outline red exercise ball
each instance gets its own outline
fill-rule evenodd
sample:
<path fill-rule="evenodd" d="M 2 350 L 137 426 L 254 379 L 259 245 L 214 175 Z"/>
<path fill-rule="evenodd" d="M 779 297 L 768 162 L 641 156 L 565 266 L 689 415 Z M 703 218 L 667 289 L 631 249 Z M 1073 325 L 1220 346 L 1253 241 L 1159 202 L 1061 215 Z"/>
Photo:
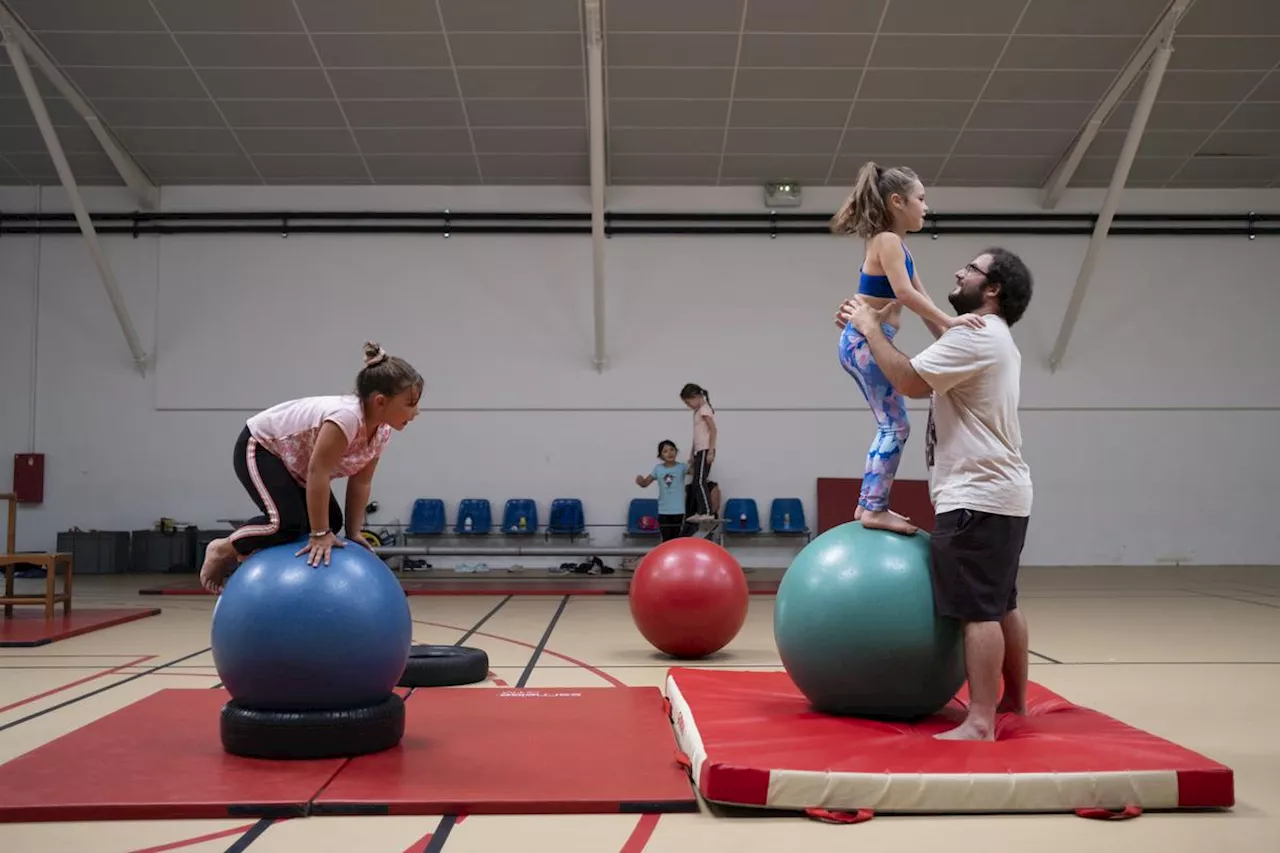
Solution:
<path fill-rule="evenodd" d="M 632 616 L 639 631 L 654 647 L 674 657 L 695 659 L 718 651 L 735 638 L 745 621 L 749 599 L 748 587 L 741 565 L 727 550 L 706 539 L 685 537 L 670 540 L 652 549 L 639 563 L 630 586 L 629 600 Z"/>

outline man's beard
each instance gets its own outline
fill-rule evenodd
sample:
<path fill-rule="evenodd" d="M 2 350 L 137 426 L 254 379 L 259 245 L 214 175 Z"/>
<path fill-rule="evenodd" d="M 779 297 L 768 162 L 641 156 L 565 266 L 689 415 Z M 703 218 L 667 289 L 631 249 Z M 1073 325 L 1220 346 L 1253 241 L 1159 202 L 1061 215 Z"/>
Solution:
<path fill-rule="evenodd" d="M 981 290 L 969 291 L 962 289 L 948 294 L 948 300 L 958 315 L 975 312 L 983 306 L 983 295 Z"/>

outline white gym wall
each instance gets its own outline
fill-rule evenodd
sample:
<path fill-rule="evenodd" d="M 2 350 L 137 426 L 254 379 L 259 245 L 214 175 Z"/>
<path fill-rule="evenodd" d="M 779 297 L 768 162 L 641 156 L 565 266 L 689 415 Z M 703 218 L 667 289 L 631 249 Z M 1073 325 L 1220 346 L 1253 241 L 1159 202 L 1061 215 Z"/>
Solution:
<path fill-rule="evenodd" d="M 231 445 L 249 413 L 288 397 L 347 391 L 360 365 L 360 343 L 372 338 L 417 365 L 428 379 L 421 416 L 391 443 L 375 484 L 376 524 L 407 520 L 415 497 L 444 497 L 451 522 L 458 499 L 536 498 L 544 518 L 552 497 L 582 497 L 590 524 L 621 524 L 630 498 L 657 494 L 634 487 L 664 437 L 688 449 L 692 421 L 676 392 L 688 380 L 710 388 L 721 432 L 715 471 L 726 498 L 755 497 L 763 514 L 775 496 L 799 496 L 816 524 L 815 477 L 859 475 L 875 427 L 864 401 L 837 361 L 833 310 L 855 287 L 861 244 L 825 236 L 618 236 L 607 241 L 607 370 L 597 374 L 592 362 L 591 245 L 589 236 L 154 236 L 101 238 L 154 369 L 139 377 L 81 235 L 0 238 L 3 310 L 0 314 L 0 487 L 8 485 L 12 453 L 33 450 L 47 454 L 45 502 L 20 512 L 18 548 L 51 549 L 59 529 L 145 529 L 162 515 L 206 527 L 254 511 L 231 471 Z M 1274 329 L 1280 314 L 1280 242 L 1274 238 L 1110 237 L 1062 367 L 1052 374 L 1046 364 L 1088 240 L 1085 236 L 919 235 L 910 242 L 926 286 L 943 307 L 953 271 L 990 243 L 1022 253 L 1036 275 L 1036 296 L 1015 335 L 1023 354 L 1023 432 L 1037 492 L 1025 562 L 1032 565 L 1280 564 L 1280 534 L 1269 505 L 1280 484 L 1280 343 Z M 206 188 L 166 188 L 164 209 L 590 210 L 586 188 Z M 607 196 L 610 210 L 760 211 L 759 189 L 616 188 Z M 1126 191 L 1121 210 L 1135 212 L 1280 211 L 1280 191 Z M 1040 210 L 1032 190 L 931 190 L 930 204 L 943 212 Z M 61 190 L 6 189 L 0 195 L 5 211 L 66 210 Z M 913 404 L 913 431 L 900 476 L 922 478 L 926 403 Z M 90 210 L 133 209 L 122 192 L 85 190 Z M 1102 191 L 1072 191 L 1058 210 L 1097 211 Z M 930 339 L 910 314 L 897 344 L 913 354 Z M 806 191 L 806 210 L 829 211 L 844 195 L 831 189 Z M 784 548 L 742 557 L 756 565 L 786 565 Z M 615 542 L 620 527 L 593 529 L 596 540 Z"/>

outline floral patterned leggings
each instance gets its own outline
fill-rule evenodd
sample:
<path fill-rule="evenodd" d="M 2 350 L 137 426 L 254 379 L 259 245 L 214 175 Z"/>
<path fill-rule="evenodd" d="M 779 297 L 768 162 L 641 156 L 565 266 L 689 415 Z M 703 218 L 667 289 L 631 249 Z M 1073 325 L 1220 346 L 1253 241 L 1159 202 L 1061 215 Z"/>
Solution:
<path fill-rule="evenodd" d="M 905 397 L 891 385 L 874 359 L 865 337 L 849 324 L 841 335 L 839 346 L 839 356 L 842 367 L 855 379 L 870 405 L 879 427 L 868 454 L 860 494 L 859 505 L 870 511 L 876 512 L 888 510 L 890 493 L 904 447 L 909 437 L 910 427 Z M 898 330 L 886 323 L 882 328 L 891 341 Z"/>

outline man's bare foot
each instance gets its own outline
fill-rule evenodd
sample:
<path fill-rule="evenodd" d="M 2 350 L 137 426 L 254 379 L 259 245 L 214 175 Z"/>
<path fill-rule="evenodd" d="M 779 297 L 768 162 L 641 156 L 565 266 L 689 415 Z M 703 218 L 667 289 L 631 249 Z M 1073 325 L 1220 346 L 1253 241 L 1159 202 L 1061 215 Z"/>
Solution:
<path fill-rule="evenodd" d="M 1007 696 L 1001 699 L 997 707 L 997 713 L 1009 713 L 1019 715 L 1026 715 L 1025 701 L 1018 701 Z"/>
<path fill-rule="evenodd" d="M 963 724 L 951 730 L 935 735 L 935 739 L 944 740 L 975 741 L 994 741 L 994 727 L 968 718 Z"/>
<path fill-rule="evenodd" d="M 201 585 L 208 591 L 216 594 L 220 592 L 229 569 L 236 561 L 238 554 L 228 538 L 220 538 L 212 540 L 206 548 L 205 558 L 199 574 Z"/>
<path fill-rule="evenodd" d="M 867 510 L 862 516 L 860 520 L 864 527 L 870 529 L 881 529 L 906 535 L 912 535 L 917 532 L 918 528 L 908 520 L 898 514 L 887 511 L 876 512 Z"/>

